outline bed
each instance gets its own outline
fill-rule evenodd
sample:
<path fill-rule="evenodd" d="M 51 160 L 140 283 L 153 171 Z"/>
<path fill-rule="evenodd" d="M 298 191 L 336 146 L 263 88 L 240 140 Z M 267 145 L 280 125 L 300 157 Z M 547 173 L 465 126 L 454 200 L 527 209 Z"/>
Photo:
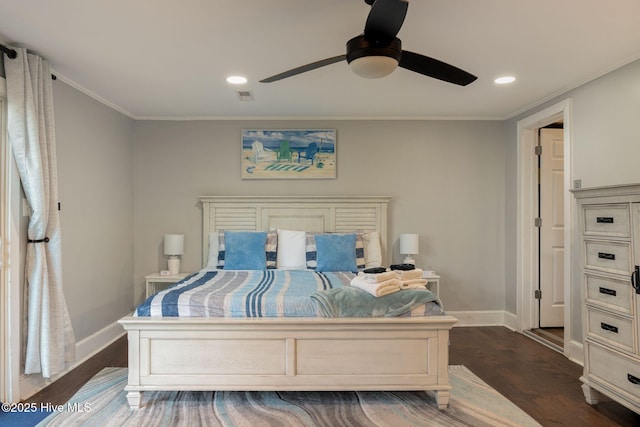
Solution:
<path fill-rule="evenodd" d="M 367 317 L 282 317 L 279 313 L 257 317 L 178 317 L 161 313 L 147 316 L 127 316 L 119 321 L 128 334 L 128 383 L 126 387 L 128 403 L 132 409 L 140 408 L 143 391 L 162 390 L 416 390 L 434 391 L 438 408 L 444 409 L 448 407 L 451 386 L 448 377 L 448 356 L 449 332 L 457 319 L 443 313 L 432 316 Z M 236 231 L 301 230 L 318 233 L 378 233 L 381 260 L 388 261 L 387 225 L 389 197 L 201 197 L 203 220 L 203 266 L 210 266 L 211 235 L 219 230 Z M 196 280 L 195 275 L 184 280 Z"/>

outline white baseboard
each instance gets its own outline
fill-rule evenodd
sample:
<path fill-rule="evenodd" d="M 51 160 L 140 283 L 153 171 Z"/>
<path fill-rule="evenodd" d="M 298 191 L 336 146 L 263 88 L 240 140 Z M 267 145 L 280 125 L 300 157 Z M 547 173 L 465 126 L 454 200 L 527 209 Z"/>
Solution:
<path fill-rule="evenodd" d="M 446 313 L 458 319 L 458 321 L 453 327 L 470 326 L 505 326 L 510 328 L 505 319 L 506 312 L 497 310 L 495 311 L 447 311 Z"/>
<path fill-rule="evenodd" d="M 36 374 L 32 375 L 27 375 L 21 374 L 19 387 L 20 391 L 20 398 L 25 399 L 33 395 L 57 380 L 101 351 L 121 337 L 125 335 L 123 327 L 115 322 L 76 343 L 76 361 L 72 364 L 68 365 L 65 370 L 48 379 Z"/>
<path fill-rule="evenodd" d="M 86 338 L 76 343 L 76 360 L 86 360 L 99 352 L 119 338 L 125 335 L 125 332 L 122 326 L 116 322 L 114 322 L 101 330 Z"/>
<path fill-rule="evenodd" d="M 521 332 L 518 320 L 517 315 L 509 312 L 501 311 L 448 311 L 446 312 L 459 320 L 453 327 L 495 326 L 502 326 L 517 332 Z M 564 355 L 573 362 L 580 365 L 584 365 L 584 358 L 583 345 L 580 341 L 571 340 L 564 350 Z"/>
<path fill-rule="evenodd" d="M 518 331 L 520 330 L 520 326 L 518 318 L 516 314 L 508 312 L 504 312 L 504 326 L 513 331 Z"/>
<path fill-rule="evenodd" d="M 584 352 L 583 343 L 574 340 L 570 340 L 569 344 L 565 349 L 565 356 L 575 363 L 584 366 Z"/>

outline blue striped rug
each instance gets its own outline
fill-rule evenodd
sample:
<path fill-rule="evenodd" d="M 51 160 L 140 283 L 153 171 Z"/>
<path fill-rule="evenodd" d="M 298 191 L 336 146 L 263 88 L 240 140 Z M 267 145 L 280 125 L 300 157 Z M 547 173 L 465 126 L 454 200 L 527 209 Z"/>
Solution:
<path fill-rule="evenodd" d="M 540 426 L 537 422 L 463 366 L 449 366 L 452 388 L 450 407 L 445 411 L 438 410 L 432 392 L 227 392 L 144 392 L 140 409 L 136 411 L 129 409 L 124 388 L 127 381 L 127 368 L 106 368 L 94 377 L 73 396 L 64 411 L 54 413 L 37 425 L 42 426 L 249 426 L 391 426 L 395 427 L 408 426 Z"/>

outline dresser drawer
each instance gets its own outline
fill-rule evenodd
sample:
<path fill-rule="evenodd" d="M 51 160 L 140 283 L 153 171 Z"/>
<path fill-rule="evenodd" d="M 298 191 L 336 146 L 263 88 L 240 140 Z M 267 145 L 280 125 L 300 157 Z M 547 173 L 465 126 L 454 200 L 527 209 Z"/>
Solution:
<path fill-rule="evenodd" d="M 621 204 L 619 205 L 596 205 L 588 206 L 583 209 L 584 216 L 583 221 L 584 229 L 583 231 L 585 235 L 619 237 L 630 237 L 630 213 L 628 204 Z"/>
<path fill-rule="evenodd" d="M 630 277 L 632 268 L 631 265 L 631 247 L 629 242 L 619 242 L 592 240 L 585 240 L 585 267 L 617 274 L 625 275 Z"/>
<path fill-rule="evenodd" d="M 587 291 L 586 299 L 589 303 L 597 305 L 622 312 L 626 314 L 633 315 L 634 310 L 632 304 L 634 291 L 629 280 L 620 280 L 593 274 L 585 274 L 585 279 Z"/>
<path fill-rule="evenodd" d="M 629 394 L 636 399 L 640 399 L 640 364 L 638 360 L 608 349 L 590 341 L 585 342 L 588 361 L 588 365 L 585 372 L 589 376 L 594 377 L 600 382 L 606 383 Z"/>
<path fill-rule="evenodd" d="M 588 307 L 587 312 L 587 334 L 592 338 L 629 352 L 634 352 L 634 341 L 635 332 L 634 323 L 632 319 L 619 316 Z"/>

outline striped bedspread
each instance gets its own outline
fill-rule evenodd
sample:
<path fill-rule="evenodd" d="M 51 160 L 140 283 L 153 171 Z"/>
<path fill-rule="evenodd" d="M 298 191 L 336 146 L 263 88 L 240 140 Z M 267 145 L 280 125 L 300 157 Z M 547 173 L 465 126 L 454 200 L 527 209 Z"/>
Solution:
<path fill-rule="evenodd" d="M 355 274 L 348 272 L 319 273 L 312 270 L 268 270 L 262 271 L 202 270 L 147 299 L 136 309 L 135 316 L 146 317 L 151 316 L 180 317 L 219 317 L 242 318 L 269 317 L 320 317 L 316 304 L 310 297 L 312 292 L 347 287 Z M 440 307 L 434 303 L 427 303 L 405 314 L 415 316 L 442 314 Z"/>

